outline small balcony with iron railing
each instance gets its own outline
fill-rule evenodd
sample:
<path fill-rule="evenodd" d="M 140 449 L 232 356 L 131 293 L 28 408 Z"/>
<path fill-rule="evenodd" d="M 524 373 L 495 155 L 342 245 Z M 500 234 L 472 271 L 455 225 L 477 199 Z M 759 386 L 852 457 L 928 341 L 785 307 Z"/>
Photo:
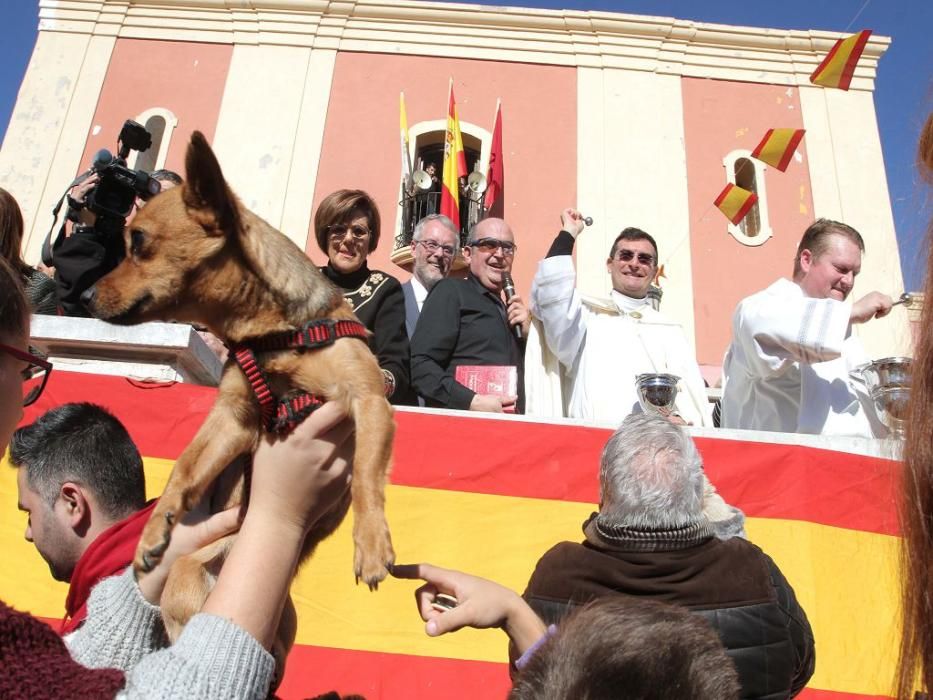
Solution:
<path fill-rule="evenodd" d="M 404 266 L 412 261 L 410 245 L 416 225 L 427 216 L 440 213 L 441 191 L 429 179 L 419 181 L 418 175 L 424 171 L 416 171 L 413 177 L 413 185 L 403 191 L 399 229 L 395 237 L 391 261 L 400 266 Z M 470 229 L 485 217 L 485 179 L 480 173 L 472 173 L 460 191 L 460 219 L 458 223 L 460 249 L 467 244 Z M 461 269 L 466 265 L 459 249 L 452 269 Z"/>

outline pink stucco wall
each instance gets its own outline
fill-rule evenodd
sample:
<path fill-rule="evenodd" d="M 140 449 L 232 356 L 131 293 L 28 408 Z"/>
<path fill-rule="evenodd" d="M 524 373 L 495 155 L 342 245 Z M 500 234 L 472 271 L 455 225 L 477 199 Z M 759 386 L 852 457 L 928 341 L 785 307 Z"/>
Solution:
<path fill-rule="evenodd" d="M 731 338 L 731 318 L 736 305 L 742 298 L 765 287 L 782 275 L 790 278 L 796 246 L 804 230 L 814 220 L 805 136 L 797 150 L 802 159 L 792 159 L 785 173 L 768 166 L 765 175 L 770 223 L 774 235 L 762 245 L 755 247 L 743 245 L 727 232 L 728 221 L 712 203 L 727 182 L 723 158 L 735 149 L 753 150 L 769 128 L 804 128 L 798 91 L 793 87 L 691 78 L 682 81 L 684 111 L 690 230 L 697 354 L 700 365 L 719 366 Z"/>
<path fill-rule="evenodd" d="M 85 170 L 95 152 L 103 148 L 115 153 L 117 136 L 125 120 L 134 118 L 146 110 L 159 107 L 167 109 L 177 117 L 178 124 L 171 136 L 165 167 L 183 174 L 184 154 L 192 131 L 201 130 L 210 143 L 213 139 L 232 52 L 232 45 L 133 39 L 117 39 L 110 61 L 79 170 Z"/>
<path fill-rule="evenodd" d="M 314 199 L 314 208 L 328 193 L 347 186 L 369 191 L 379 206 L 384 228 L 378 249 L 370 256 L 369 264 L 406 280 L 409 274 L 389 261 L 393 241 L 400 172 L 398 103 L 400 90 L 405 92 L 409 126 L 424 121 L 446 119 L 448 80 L 452 75 L 460 120 L 472 123 L 492 132 L 496 98 L 502 98 L 505 183 L 505 219 L 510 223 L 519 246 L 512 275 L 520 292 L 527 295 L 535 268 L 559 228 L 559 209 L 576 202 L 576 71 L 572 68 L 501 62 L 359 53 L 339 53 L 336 62 Z M 327 260 L 318 249 L 311 230 L 307 251 L 318 264 Z"/>

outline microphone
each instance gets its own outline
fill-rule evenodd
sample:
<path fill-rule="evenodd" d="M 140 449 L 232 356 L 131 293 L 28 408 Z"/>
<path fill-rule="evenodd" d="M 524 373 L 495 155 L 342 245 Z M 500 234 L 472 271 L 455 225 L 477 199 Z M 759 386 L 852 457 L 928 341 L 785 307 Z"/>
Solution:
<path fill-rule="evenodd" d="M 514 297 L 516 293 L 514 284 L 510 274 L 504 272 L 502 276 L 503 290 L 506 300 L 506 305 Z M 523 334 L 521 324 L 517 325 L 513 325 L 512 328 L 514 334 L 518 340 L 523 340 Z"/>

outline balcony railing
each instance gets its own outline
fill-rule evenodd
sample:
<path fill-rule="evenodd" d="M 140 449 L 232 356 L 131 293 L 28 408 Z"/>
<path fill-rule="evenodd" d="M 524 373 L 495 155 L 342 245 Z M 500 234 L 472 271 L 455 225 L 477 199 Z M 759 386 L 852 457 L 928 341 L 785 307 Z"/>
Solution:
<path fill-rule="evenodd" d="M 407 251 L 410 245 L 415 227 L 424 217 L 440 212 L 441 191 L 419 191 L 414 194 L 405 196 L 400 203 L 402 207 L 402 215 L 400 229 L 395 238 L 392 260 L 396 262 L 405 262 L 397 259 L 396 253 Z M 459 239 L 461 247 L 466 244 L 469 232 L 473 225 L 484 218 L 484 207 L 485 193 L 479 193 L 467 188 L 461 192 L 460 207 L 460 221 L 454 223 L 459 225 Z"/>

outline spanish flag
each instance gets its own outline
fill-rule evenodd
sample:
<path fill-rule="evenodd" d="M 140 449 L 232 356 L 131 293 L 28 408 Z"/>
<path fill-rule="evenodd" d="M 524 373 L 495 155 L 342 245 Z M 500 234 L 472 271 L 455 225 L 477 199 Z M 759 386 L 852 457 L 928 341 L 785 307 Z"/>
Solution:
<path fill-rule="evenodd" d="M 449 90 L 447 125 L 445 141 L 443 176 L 440 213 L 450 218 L 456 224 L 460 223 L 459 202 L 459 177 L 467 177 L 467 171 L 465 155 L 455 101 L 453 89 L 453 82 L 451 78 Z"/>
<path fill-rule="evenodd" d="M 817 670 L 798 700 L 877 700 L 889 697 L 897 656 L 899 587 L 897 497 L 901 467 L 876 442 L 736 431 L 697 430 L 694 437 L 710 479 L 726 501 L 745 510 L 747 537 L 773 558 L 793 587 L 812 625 L 817 647 Z M 583 541 L 581 525 L 599 501 L 598 463 L 611 429 L 572 421 L 537 422 L 521 416 L 503 418 L 466 412 L 401 409 L 395 412 L 394 467 L 386 495 L 387 514 L 399 563 L 428 562 L 477 574 L 522 592 L 540 556 L 559 541 Z M 278 695 L 285 700 L 299 700 L 330 691 L 361 694 L 370 700 L 501 700 L 509 691 L 508 642 L 501 630 L 465 630 L 438 638 L 427 637 L 413 597 L 417 583 L 387 578 L 375 593 L 354 584 L 351 517 L 303 565 L 291 589 L 298 616 L 297 636 Z M 25 424 L 55 405 L 92 398 L 122 420 L 144 458 L 148 496 L 158 496 L 178 455 L 191 440 L 216 399 L 216 389 L 184 384 L 163 384 L 72 372 L 53 372 L 41 399 L 25 410 Z M 57 624 L 63 612 L 68 585 L 54 581 L 33 544 L 24 540 L 25 514 L 17 511 L 17 472 L 0 459 L 0 600 Z"/>
<path fill-rule="evenodd" d="M 778 128 L 780 129 L 769 129 L 762 140 L 750 155 L 755 158 L 783 172 L 785 171 L 792 157 L 805 133 L 805 129 Z"/>
<path fill-rule="evenodd" d="M 828 54 L 810 77 L 811 83 L 826 87 L 848 90 L 857 64 L 872 32 L 871 30 L 864 30 L 858 33 L 837 41 Z"/>
<path fill-rule="evenodd" d="M 730 183 L 729 182 L 716 199 L 714 203 L 733 224 L 737 226 L 758 200 L 758 198 L 756 194 Z"/>

